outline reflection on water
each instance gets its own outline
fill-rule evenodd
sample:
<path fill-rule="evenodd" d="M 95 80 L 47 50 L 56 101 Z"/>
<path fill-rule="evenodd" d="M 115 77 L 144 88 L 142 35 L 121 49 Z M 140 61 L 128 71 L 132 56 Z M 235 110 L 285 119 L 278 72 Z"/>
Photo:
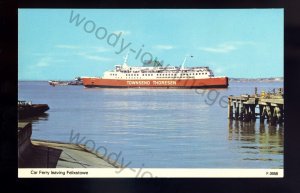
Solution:
<path fill-rule="evenodd" d="M 42 113 L 41 115 L 32 117 L 19 120 L 19 121 L 26 122 L 31 122 L 32 124 L 39 123 L 37 122 L 41 120 L 43 121 L 47 121 L 49 116 L 49 114 L 47 113 Z"/>
<path fill-rule="evenodd" d="M 281 161 L 275 156 L 277 155 L 283 155 L 284 135 L 284 126 L 280 125 L 272 126 L 268 124 L 259 123 L 255 122 L 245 122 L 233 120 L 228 120 L 228 140 L 235 141 L 239 142 L 239 147 L 244 156 L 243 160 L 250 160 L 257 161 L 255 160 L 266 161 Z M 270 155 L 275 155 L 273 160 Z"/>

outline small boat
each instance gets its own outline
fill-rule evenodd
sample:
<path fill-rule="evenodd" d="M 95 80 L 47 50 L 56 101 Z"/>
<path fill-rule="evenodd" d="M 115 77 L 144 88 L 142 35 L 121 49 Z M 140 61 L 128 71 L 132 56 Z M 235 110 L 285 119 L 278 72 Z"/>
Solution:
<path fill-rule="evenodd" d="M 18 117 L 19 119 L 23 119 L 27 118 L 41 115 L 48 110 L 49 110 L 49 106 L 46 104 L 32 104 L 31 102 L 23 101 L 18 101 Z"/>
<path fill-rule="evenodd" d="M 75 80 L 71 81 L 58 81 L 52 80 L 48 81 L 49 83 L 49 85 L 54 86 L 60 86 L 75 85 L 83 85 L 82 81 L 81 81 L 80 77 L 76 77 Z"/>

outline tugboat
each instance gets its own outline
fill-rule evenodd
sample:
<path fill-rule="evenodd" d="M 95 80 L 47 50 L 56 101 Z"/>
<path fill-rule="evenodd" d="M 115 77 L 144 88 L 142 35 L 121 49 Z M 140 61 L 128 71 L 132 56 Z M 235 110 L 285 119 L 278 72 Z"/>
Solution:
<path fill-rule="evenodd" d="M 49 85 L 53 86 L 53 87 L 57 86 L 61 86 L 74 85 L 83 85 L 83 84 L 80 77 L 76 77 L 75 80 L 71 81 L 60 81 L 52 80 L 48 81 Z"/>
<path fill-rule="evenodd" d="M 18 118 L 21 119 L 29 118 L 35 116 L 41 115 L 42 114 L 48 110 L 49 110 L 49 106 L 46 104 L 32 104 L 31 102 L 23 101 L 18 101 Z"/>

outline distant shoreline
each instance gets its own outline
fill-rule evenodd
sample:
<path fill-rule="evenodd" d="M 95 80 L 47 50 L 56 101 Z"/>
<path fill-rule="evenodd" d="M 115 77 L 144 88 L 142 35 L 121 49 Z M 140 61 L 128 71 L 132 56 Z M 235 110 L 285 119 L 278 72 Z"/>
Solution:
<path fill-rule="evenodd" d="M 284 78 L 282 77 L 276 77 L 272 78 L 229 78 L 229 81 L 232 82 L 283 82 L 284 80 Z"/>

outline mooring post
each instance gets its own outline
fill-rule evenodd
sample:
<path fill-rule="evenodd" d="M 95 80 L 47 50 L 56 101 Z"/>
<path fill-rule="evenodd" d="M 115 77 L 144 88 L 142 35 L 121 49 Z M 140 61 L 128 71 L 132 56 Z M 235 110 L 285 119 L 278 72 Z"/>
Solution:
<path fill-rule="evenodd" d="M 244 107 L 244 119 L 242 119 L 246 122 L 250 121 L 249 120 L 249 114 L 248 105 L 245 104 Z"/>
<path fill-rule="evenodd" d="M 239 114 L 239 107 L 240 109 L 239 104 L 237 100 L 235 103 L 236 104 L 235 113 L 235 118 L 237 121 L 240 115 Z"/>
<path fill-rule="evenodd" d="M 254 104 L 255 105 L 250 105 L 251 113 L 251 119 L 255 121 L 256 119 L 255 109 L 256 105 Z"/>
<path fill-rule="evenodd" d="M 228 119 L 232 119 L 233 115 L 232 116 L 232 112 L 233 108 L 232 110 L 233 106 L 232 108 L 232 102 L 230 96 L 228 99 Z"/>
<path fill-rule="evenodd" d="M 274 125 L 274 116 L 273 118 L 271 107 L 269 103 L 266 107 L 267 114 L 268 116 L 268 120 L 271 125 Z"/>
<path fill-rule="evenodd" d="M 278 121 L 279 124 L 282 124 L 283 120 L 283 113 L 282 115 L 283 111 L 282 108 L 278 107 L 277 113 Z"/>
<path fill-rule="evenodd" d="M 259 114 L 260 122 L 263 123 L 264 122 L 263 109 L 263 105 L 260 105 L 259 103 Z"/>
<path fill-rule="evenodd" d="M 278 108 L 276 105 L 273 109 L 273 116 L 272 114 L 273 120 L 272 120 L 274 123 L 275 125 L 278 119 L 277 115 L 278 109 Z"/>
<path fill-rule="evenodd" d="M 278 94 L 281 95 L 282 95 L 283 91 L 282 93 L 282 88 L 278 88 Z"/>
<path fill-rule="evenodd" d="M 240 106 L 241 110 L 240 111 L 240 115 L 239 119 L 241 120 L 245 119 L 244 118 L 245 109 L 243 104 L 241 100 L 240 102 Z"/>

